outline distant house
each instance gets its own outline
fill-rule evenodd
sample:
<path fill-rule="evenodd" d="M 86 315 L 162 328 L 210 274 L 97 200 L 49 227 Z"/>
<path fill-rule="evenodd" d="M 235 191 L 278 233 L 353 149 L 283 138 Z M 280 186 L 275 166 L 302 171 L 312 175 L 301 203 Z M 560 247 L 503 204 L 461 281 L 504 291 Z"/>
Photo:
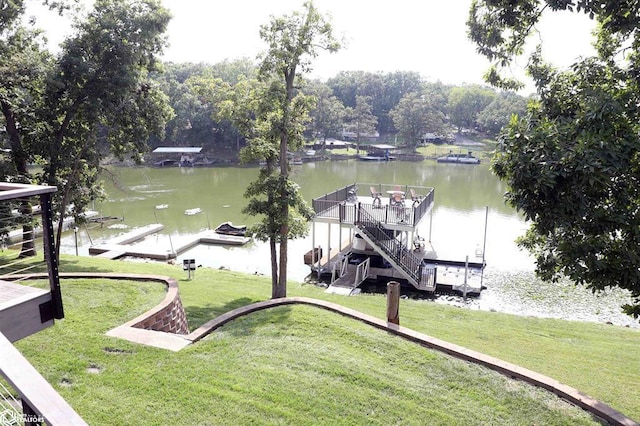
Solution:
<path fill-rule="evenodd" d="M 354 148 L 355 144 L 351 142 L 330 138 L 326 140 L 326 149 L 343 149 Z M 316 140 L 310 147 L 315 150 L 319 150 L 325 147 L 325 146 L 322 140 Z"/>
<path fill-rule="evenodd" d="M 437 144 L 450 143 L 455 141 L 455 137 L 449 135 L 445 135 L 437 133 L 425 133 L 420 140 L 420 144 L 426 144 L 430 143 Z"/>
<path fill-rule="evenodd" d="M 341 138 L 347 141 L 355 141 L 358 139 L 358 133 L 354 132 L 348 131 L 343 130 L 341 134 Z M 359 135 L 360 136 L 360 140 L 368 140 L 366 141 L 376 140 L 380 137 L 379 132 L 375 132 L 370 134 L 368 133 L 364 133 Z"/>

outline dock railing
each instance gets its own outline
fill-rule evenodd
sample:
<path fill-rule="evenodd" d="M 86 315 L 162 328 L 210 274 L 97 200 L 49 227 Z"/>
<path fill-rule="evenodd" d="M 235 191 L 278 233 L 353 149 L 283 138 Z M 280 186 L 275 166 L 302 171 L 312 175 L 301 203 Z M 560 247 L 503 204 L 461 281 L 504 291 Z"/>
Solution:
<path fill-rule="evenodd" d="M 376 219 L 372 217 L 364 210 L 360 209 L 356 225 L 362 234 L 366 235 L 376 246 L 382 250 L 390 260 L 401 268 L 404 272 L 415 284 L 419 286 L 422 278 L 422 258 L 416 255 L 408 248 L 390 234 L 390 231 L 380 224 Z"/>
<path fill-rule="evenodd" d="M 368 214 L 384 225 L 404 225 L 414 227 L 419 223 L 432 206 L 434 201 L 434 188 L 403 185 L 403 186 L 384 184 L 354 183 L 335 191 L 316 198 L 312 202 L 312 207 L 316 213 L 316 217 L 347 224 L 355 224 L 358 206 L 366 210 Z M 406 195 L 410 193 L 412 189 L 416 194 L 420 194 L 419 198 L 414 201 L 409 197 L 403 206 L 375 204 L 373 197 L 370 203 L 363 202 L 355 203 L 349 200 L 349 193 L 360 188 L 375 188 L 380 193 L 385 194 L 389 191 L 398 190 Z"/>

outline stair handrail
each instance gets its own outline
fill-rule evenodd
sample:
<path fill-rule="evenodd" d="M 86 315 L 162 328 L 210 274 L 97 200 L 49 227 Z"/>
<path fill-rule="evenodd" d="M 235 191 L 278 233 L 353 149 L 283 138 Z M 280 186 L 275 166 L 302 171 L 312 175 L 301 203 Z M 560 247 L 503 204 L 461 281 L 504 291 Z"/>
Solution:
<path fill-rule="evenodd" d="M 365 209 L 359 208 L 357 216 L 356 226 L 374 242 L 388 256 L 409 276 L 419 285 L 422 277 L 422 259 L 416 255 L 397 239 L 390 235 L 391 230 L 387 229 L 378 221 L 369 214 Z M 382 239 L 383 234 L 386 238 Z"/>

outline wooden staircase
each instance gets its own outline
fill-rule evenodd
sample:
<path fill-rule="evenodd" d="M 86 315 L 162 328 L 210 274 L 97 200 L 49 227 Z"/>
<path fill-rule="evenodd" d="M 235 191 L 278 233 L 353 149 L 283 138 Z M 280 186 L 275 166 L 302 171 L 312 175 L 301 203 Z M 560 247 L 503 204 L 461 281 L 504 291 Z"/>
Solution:
<path fill-rule="evenodd" d="M 395 237 L 394 231 L 384 227 L 382 223 L 377 220 L 364 209 L 358 209 L 355 225 L 358 230 L 361 237 L 406 278 L 408 282 L 418 289 L 422 290 L 431 291 L 435 291 L 435 270 L 423 267 L 423 262 L 420 256 L 415 255 L 413 251 Z"/>

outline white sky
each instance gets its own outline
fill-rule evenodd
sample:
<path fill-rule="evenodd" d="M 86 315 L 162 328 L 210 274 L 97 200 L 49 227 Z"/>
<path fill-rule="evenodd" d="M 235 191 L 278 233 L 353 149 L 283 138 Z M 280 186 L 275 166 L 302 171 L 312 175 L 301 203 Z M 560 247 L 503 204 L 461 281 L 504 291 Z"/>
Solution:
<path fill-rule="evenodd" d="M 315 0 L 314 4 L 323 13 L 331 16 L 335 33 L 346 40 L 346 46 L 336 54 L 322 53 L 314 62 L 312 76 L 325 79 L 335 76 L 339 71 L 360 70 L 373 72 L 416 71 L 430 81 L 441 81 L 448 84 L 482 83 L 482 76 L 488 66 L 488 61 L 475 52 L 475 47 L 467 38 L 465 25 L 471 0 L 398 0 L 392 1 L 370 0 Z M 271 16 L 276 16 L 302 9 L 303 0 L 163 0 L 163 4 L 174 14 L 168 29 L 170 46 L 165 51 L 164 60 L 176 62 L 200 62 L 215 63 L 223 60 L 247 57 L 254 59 L 265 47 L 258 35 L 260 25 L 268 23 Z M 544 37 L 544 55 L 558 66 L 567 66 L 576 58 L 591 52 L 589 31 L 594 24 L 582 15 L 568 13 L 556 14 L 550 15 L 539 27 Z M 52 43 L 59 41 L 68 25 L 55 24 L 49 15 L 46 26 Z M 523 76 L 516 66 L 514 74 Z M 527 62 L 523 57 L 521 66 Z"/>

